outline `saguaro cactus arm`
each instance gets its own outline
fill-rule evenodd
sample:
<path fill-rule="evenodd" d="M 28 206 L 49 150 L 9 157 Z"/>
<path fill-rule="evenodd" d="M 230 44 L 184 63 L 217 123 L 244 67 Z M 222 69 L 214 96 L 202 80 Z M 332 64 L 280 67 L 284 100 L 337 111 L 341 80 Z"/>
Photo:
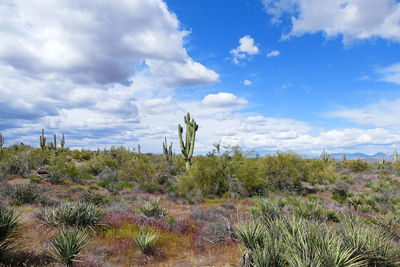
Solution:
<path fill-rule="evenodd" d="M 52 142 L 50 142 L 50 148 L 53 150 L 57 150 L 57 145 L 56 134 L 54 134 L 54 141 Z"/>
<path fill-rule="evenodd" d="M 181 151 L 185 159 L 187 158 L 186 147 L 183 141 L 182 133 L 183 135 L 183 129 L 181 125 L 179 123 L 178 128 L 178 132 L 180 144 Z"/>

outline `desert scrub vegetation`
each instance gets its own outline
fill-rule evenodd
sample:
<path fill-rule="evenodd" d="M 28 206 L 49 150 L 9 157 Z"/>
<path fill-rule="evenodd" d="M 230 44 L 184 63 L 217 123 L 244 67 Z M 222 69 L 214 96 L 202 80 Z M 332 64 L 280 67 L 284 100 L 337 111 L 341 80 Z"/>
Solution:
<path fill-rule="evenodd" d="M 261 156 L 237 147 L 222 147 L 220 143 L 214 143 L 215 149 L 204 155 L 191 154 L 194 142 L 184 138 L 188 128 L 191 138 L 196 127 L 190 118 L 189 128 L 182 126 L 183 150 L 187 157 L 173 154 L 170 142 L 160 140 L 160 155 L 148 154 L 124 147 L 93 150 L 73 150 L 60 146 L 61 136 L 52 137 L 53 147 L 46 142 L 38 148 L 20 144 L 3 148 L 0 158 L 0 205 L 8 213 L 11 209 L 18 226 L 5 244 L 11 244 L 0 265 L 6 263 L 12 266 L 45 266 L 51 258 L 57 264 L 84 266 L 189 266 L 198 265 L 217 266 L 240 263 L 244 266 L 398 266 L 400 202 L 400 169 L 398 161 L 369 162 L 361 160 L 336 160 L 326 152 L 322 158 L 306 158 L 292 152 L 281 152 Z M 19 238 L 20 224 L 24 226 L 24 234 Z M 17 249 L 11 250 L 18 243 Z"/>

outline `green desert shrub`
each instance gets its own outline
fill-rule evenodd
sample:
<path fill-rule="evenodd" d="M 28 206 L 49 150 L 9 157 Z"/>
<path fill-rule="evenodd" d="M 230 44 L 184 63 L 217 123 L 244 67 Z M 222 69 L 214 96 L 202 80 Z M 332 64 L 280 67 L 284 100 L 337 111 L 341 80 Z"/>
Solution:
<path fill-rule="evenodd" d="M 13 249 L 16 240 L 21 232 L 21 225 L 19 217 L 13 210 L 8 210 L 1 207 L 0 210 L 0 258 L 4 256 L 5 253 Z"/>
<path fill-rule="evenodd" d="M 307 161 L 307 166 L 306 181 L 311 183 L 314 184 L 318 184 L 324 182 L 329 182 L 331 183 L 337 180 L 339 176 L 337 172 L 336 173 L 336 169 L 333 165 L 327 164 L 320 160 L 311 159 Z"/>
<path fill-rule="evenodd" d="M 332 190 L 332 197 L 337 201 L 342 203 L 346 201 L 349 196 L 350 198 L 351 193 L 350 192 L 350 185 L 345 181 L 338 181 L 334 186 Z"/>
<path fill-rule="evenodd" d="M 49 243 L 49 252 L 51 260 L 54 262 L 62 264 L 68 267 L 70 266 L 72 267 L 74 262 L 76 262 L 87 242 L 87 234 L 79 229 L 73 228 L 62 228 L 59 232 Z"/>
<path fill-rule="evenodd" d="M 263 166 L 263 173 L 267 186 L 272 191 L 298 191 L 301 187 L 301 181 L 306 180 L 307 168 L 306 164 L 304 159 L 298 155 L 294 153 L 284 153 L 280 152 L 275 155 L 271 156 L 267 156 L 262 160 Z"/>
<path fill-rule="evenodd" d="M 347 166 L 353 171 L 355 172 L 359 172 L 367 170 L 368 168 L 369 167 L 367 162 L 360 159 L 356 159 L 358 160 L 350 160 L 346 162 Z"/>
<path fill-rule="evenodd" d="M 144 216 L 149 217 L 154 217 L 161 218 L 165 216 L 166 216 L 166 211 L 165 209 L 160 207 L 160 200 L 159 198 L 155 198 L 148 201 L 142 201 L 139 206 L 139 210 Z"/>
<path fill-rule="evenodd" d="M 26 151 L 22 151 L 17 153 L 9 155 L 4 159 L 2 160 L 1 164 L 1 168 L 4 173 L 14 175 L 19 175 L 23 177 L 27 177 L 29 173 L 29 159 L 28 154 Z"/>
<path fill-rule="evenodd" d="M 107 201 L 107 198 L 102 194 L 97 192 L 91 191 L 93 190 L 90 190 L 83 192 L 80 194 L 81 198 L 82 201 L 93 204 L 97 206 L 103 204 Z"/>
<path fill-rule="evenodd" d="M 45 197 L 43 193 L 38 186 L 29 184 L 24 184 L 26 185 L 16 185 L 14 188 L 14 192 L 13 196 L 21 203 L 23 204 L 28 203 L 39 203 L 45 201 Z"/>
<path fill-rule="evenodd" d="M 90 203 L 80 202 L 63 201 L 59 206 L 52 208 L 45 208 L 37 214 L 37 218 L 44 224 L 53 227 L 67 226 L 71 227 L 88 228 L 93 228 L 97 226 L 102 215 L 100 211 L 96 207 L 96 206 Z"/>
<path fill-rule="evenodd" d="M 146 229 L 142 228 L 139 234 L 134 240 L 137 247 L 144 255 L 149 255 L 153 252 L 154 246 L 158 238 L 156 233 L 154 230 L 150 229 Z"/>
<path fill-rule="evenodd" d="M 229 186 L 225 169 L 221 167 L 218 156 L 214 155 L 208 155 L 206 156 L 202 156 L 196 157 L 196 160 L 193 164 L 189 172 L 181 176 L 179 182 L 180 182 L 179 186 L 181 191 L 186 193 L 190 193 L 194 190 L 199 190 L 203 196 L 214 195 L 222 196 L 226 192 L 229 190 Z"/>

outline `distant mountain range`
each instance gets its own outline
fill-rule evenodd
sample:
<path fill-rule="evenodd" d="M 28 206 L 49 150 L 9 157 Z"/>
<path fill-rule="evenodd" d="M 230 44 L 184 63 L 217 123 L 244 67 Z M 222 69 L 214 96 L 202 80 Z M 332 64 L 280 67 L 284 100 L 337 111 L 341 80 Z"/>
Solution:
<path fill-rule="evenodd" d="M 380 159 L 381 158 L 383 158 L 387 160 L 393 160 L 393 154 L 387 154 L 380 152 L 377 153 L 372 155 L 361 153 L 346 153 L 346 158 L 349 159 L 361 159 L 369 161 L 376 161 Z M 342 159 L 342 157 L 343 153 L 331 153 L 333 154 L 329 154 L 336 159 Z"/>

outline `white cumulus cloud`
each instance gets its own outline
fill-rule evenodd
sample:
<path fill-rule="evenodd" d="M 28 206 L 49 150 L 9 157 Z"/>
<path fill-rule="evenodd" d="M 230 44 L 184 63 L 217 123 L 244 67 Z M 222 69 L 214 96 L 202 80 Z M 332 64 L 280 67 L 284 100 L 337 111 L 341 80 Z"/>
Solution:
<path fill-rule="evenodd" d="M 202 104 L 206 106 L 213 107 L 228 107 L 233 106 L 244 105 L 248 103 L 246 99 L 238 97 L 233 94 L 229 93 L 222 92 L 215 94 L 210 94 L 204 97 L 202 101 Z"/>
<path fill-rule="evenodd" d="M 259 49 L 255 43 L 254 44 L 254 40 L 251 36 L 247 35 L 239 39 L 239 46 L 236 48 L 231 50 L 230 53 L 232 54 L 234 63 L 239 65 L 240 60 L 243 59 L 247 58 L 252 55 L 256 55 L 259 53 Z"/>
<path fill-rule="evenodd" d="M 280 55 L 280 51 L 276 50 L 274 50 L 272 51 L 267 54 L 267 57 L 276 57 Z"/>
<path fill-rule="evenodd" d="M 328 1 L 314 0 L 263 0 L 266 12 L 272 15 L 274 22 L 279 22 L 285 14 L 290 15 L 292 27 L 287 36 L 297 36 L 309 33 L 323 32 L 327 37 L 338 36 L 342 36 L 344 44 L 357 40 L 363 40 L 378 37 L 398 42 L 400 41 L 400 2 L 391 0 L 332 0 Z"/>
<path fill-rule="evenodd" d="M 244 84 L 242 85 L 248 86 L 252 85 L 253 82 L 250 80 L 245 79 L 245 81 L 244 79 L 242 83 Z"/>
<path fill-rule="evenodd" d="M 382 81 L 400 85 L 400 63 L 396 63 L 389 66 L 382 68 L 378 69 L 378 73 L 382 76 L 380 80 Z"/>

